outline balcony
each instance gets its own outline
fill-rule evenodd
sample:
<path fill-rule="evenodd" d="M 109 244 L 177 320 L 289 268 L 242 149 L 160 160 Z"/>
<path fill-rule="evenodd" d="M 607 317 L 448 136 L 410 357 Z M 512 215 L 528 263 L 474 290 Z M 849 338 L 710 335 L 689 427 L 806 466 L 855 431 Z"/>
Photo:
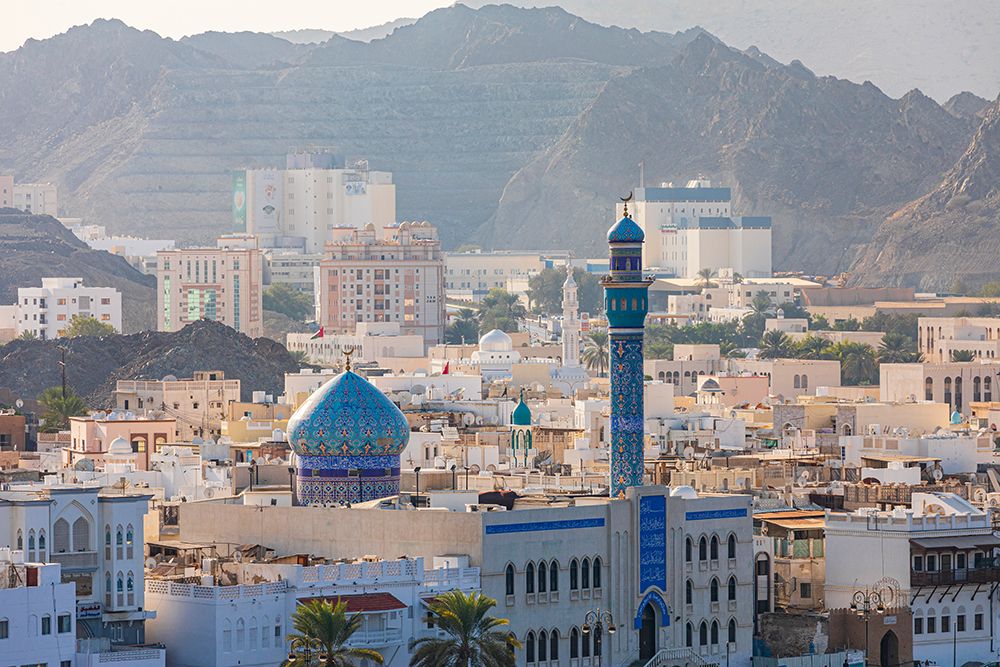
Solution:
<path fill-rule="evenodd" d="M 64 570 L 75 569 L 96 569 L 98 565 L 98 555 L 96 551 L 80 551 L 78 552 L 50 553 L 50 558 L 51 562 L 60 564 Z"/>
<path fill-rule="evenodd" d="M 386 646 L 403 642 L 401 627 L 369 630 L 361 629 L 352 634 L 347 644 L 350 646 L 359 647 Z"/>
<path fill-rule="evenodd" d="M 911 587 L 963 584 L 967 583 L 974 584 L 983 584 L 1000 582 L 1000 567 L 983 567 L 929 572 L 923 571 L 911 571 Z"/>

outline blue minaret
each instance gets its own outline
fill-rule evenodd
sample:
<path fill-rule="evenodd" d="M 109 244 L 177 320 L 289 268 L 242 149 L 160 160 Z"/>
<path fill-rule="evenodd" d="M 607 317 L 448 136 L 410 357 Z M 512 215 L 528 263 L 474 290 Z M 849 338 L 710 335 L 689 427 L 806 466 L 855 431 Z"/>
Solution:
<path fill-rule="evenodd" d="M 629 216 L 626 202 L 623 218 L 609 229 L 610 273 L 602 279 L 605 295 L 605 311 L 609 322 L 611 427 L 610 494 L 613 499 L 624 499 L 626 487 L 643 485 L 644 471 L 643 458 L 644 424 L 643 389 L 643 348 L 644 322 L 648 307 L 648 289 L 652 281 L 642 276 L 642 246 L 645 233 Z"/>

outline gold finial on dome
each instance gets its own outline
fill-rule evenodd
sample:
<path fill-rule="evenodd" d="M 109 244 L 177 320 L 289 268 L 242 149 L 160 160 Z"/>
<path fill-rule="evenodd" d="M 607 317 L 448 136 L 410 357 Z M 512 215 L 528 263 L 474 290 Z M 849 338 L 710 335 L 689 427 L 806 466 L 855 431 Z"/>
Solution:
<path fill-rule="evenodd" d="M 618 197 L 623 202 L 624 206 L 623 217 L 628 219 L 630 216 L 628 210 L 628 202 L 632 200 L 634 192 L 630 192 L 626 197 Z"/>
<path fill-rule="evenodd" d="M 351 356 L 354 352 L 356 348 L 350 347 L 352 348 L 345 348 L 342 352 L 345 358 L 345 372 L 351 371 Z"/>

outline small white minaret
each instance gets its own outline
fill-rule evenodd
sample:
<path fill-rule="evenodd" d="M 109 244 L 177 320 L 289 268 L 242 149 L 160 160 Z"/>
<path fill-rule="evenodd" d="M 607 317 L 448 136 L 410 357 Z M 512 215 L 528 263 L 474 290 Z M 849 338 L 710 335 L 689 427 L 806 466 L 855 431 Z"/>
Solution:
<path fill-rule="evenodd" d="M 573 268 L 567 263 L 567 277 L 563 285 L 563 294 L 562 305 L 563 311 L 562 334 L 562 366 L 575 367 L 580 365 L 580 335 L 581 327 L 579 317 L 578 288 L 573 276 Z"/>

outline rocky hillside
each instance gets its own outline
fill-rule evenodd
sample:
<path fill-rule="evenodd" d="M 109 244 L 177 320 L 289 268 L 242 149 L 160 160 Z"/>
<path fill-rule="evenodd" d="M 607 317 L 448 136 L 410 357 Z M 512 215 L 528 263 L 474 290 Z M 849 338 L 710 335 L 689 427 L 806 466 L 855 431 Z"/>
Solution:
<path fill-rule="evenodd" d="M 152 332 L 100 338 L 83 337 L 57 341 L 13 341 L 0 348 L 0 388 L 8 388 L 13 395 L 33 398 L 49 387 L 59 385 L 61 381 L 59 344 L 66 346 L 67 382 L 76 392 L 85 397 L 90 408 L 112 407 L 112 393 L 118 379 L 160 379 L 167 375 L 185 378 L 200 370 L 223 370 L 228 378 L 241 379 L 242 400 L 249 400 L 253 390 L 263 390 L 276 395 L 283 391 L 284 373 L 297 371 L 299 366 L 283 346 L 267 338 L 252 339 L 224 325 L 200 320 L 177 332 Z"/>
<path fill-rule="evenodd" d="M 982 123 L 962 156 L 934 189 L 893 213 L 879 228 L 871 244 L 852 269 L 854 283 L 869 285 L 905 285 L 927 290 L 947 290 L 959 278 L 970 288 L 988 281 L 1000 280 L 1000 264 L 996 261 L 1000 253 L 1000 99 L 986 110 Z M 950 270 L 927 271 L 928 266 L 946 267 Z"/>
<path fill-rule="evenodd" d="M 0 304 L 10 304 L 16 301 L 18 287 L 41 287 L 41 277 L 83 277 L 85 285 L 117 288 L 122 293 L 123 309 L 123 327 L 126 333 L 155 328 L 155 278 L 142 274 L 120 257 L 106 252 L 91 249 L 57 220 L 48 216 L 27 214 L 11 209 L 0 209 Z"/>
<path fill-rule="evenodd" d="M 489 244 L 510 248 L 531 239 L 543 248 L 566 244 L 566 226 L 572 226 L 578 251 L 590 255 L 603 253 L 603 231 L 607 229 L 614 201 L 637 185 L 639 161 L 643 161 L 648 182 L 683 181 L 699 173 L 734 187 L 734 209 L 744 214 L 774 215 L 774 259 L 776 267 L 830 273 L 846 268 L 890 211 L 929 190 L 961 154 L 975 126 L 974 119 L 956 117 L 916 90 L 895 101 L 872 85 L 816 76 L 800 64 L 782 65 L 756 52 L 743 54 L 703 35 L 685 47 L 668 66 L 641 68 L 613 79 L 557 142 L 518 172 L 507 184 L 494 217 L 483 231 Z"/>

